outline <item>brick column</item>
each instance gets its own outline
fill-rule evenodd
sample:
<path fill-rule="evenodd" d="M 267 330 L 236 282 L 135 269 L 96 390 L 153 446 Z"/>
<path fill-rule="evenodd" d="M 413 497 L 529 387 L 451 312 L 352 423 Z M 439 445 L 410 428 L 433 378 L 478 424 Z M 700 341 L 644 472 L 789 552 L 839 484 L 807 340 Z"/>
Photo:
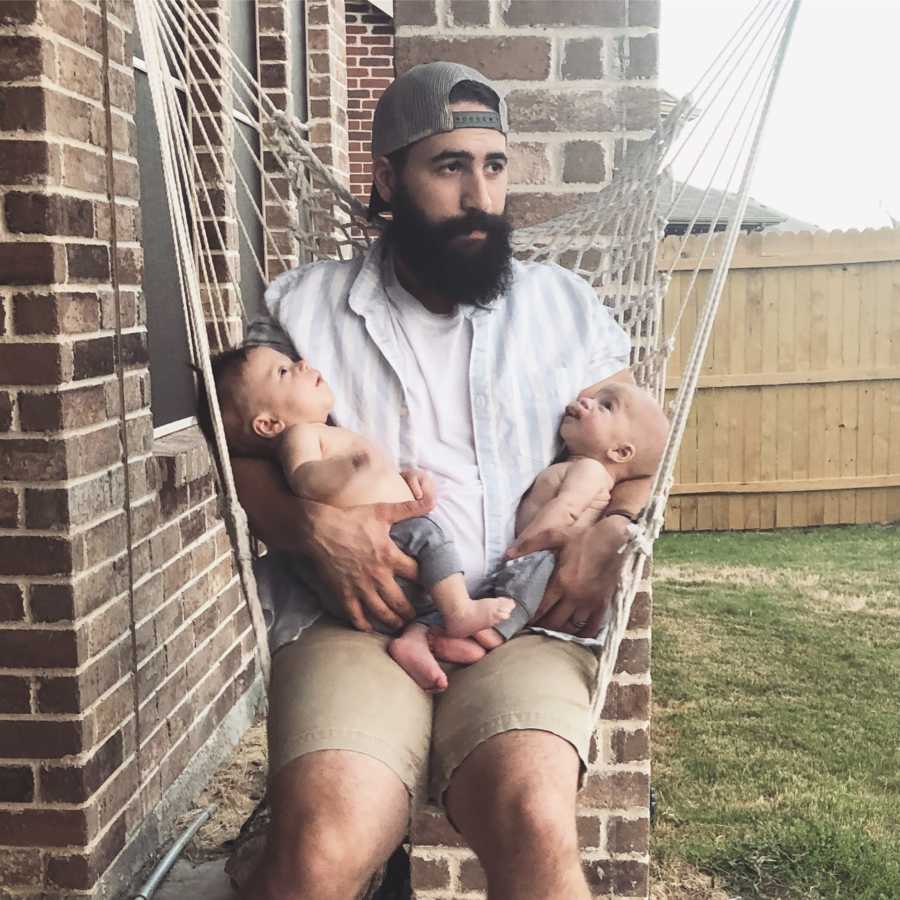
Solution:
<path fill-rule="evenodd" d="M 298 108 L 291 86 L 292 54 L 301 51 L 297 44 L 301 35 L 289 34 L 290 16 L 289 0 L 257 0 L 257 19 L 258 51 L 261 92 L 280 110 L 305 120 L 307 110 Z M 266 225 L 269 232 L 266 236 L 266 269 L 269 280 L 300 262 L 297 246 L 289 226 L 297 214 L 297 202 L 293 196 L 289 179 L 271 153 L 264 153 L 264 163 L 268 181 L 264 179 L 262 187 Z"/>
<path fill-rule="evenodd" d="M 350 182 L 352 192 L 364 203 L 368 202 L 372 182 L 371 129 L 372 117 L 379 98 L 394 78 L 394 23 L 388 16 L 365 0 L 348 0 L 346 10 Z"/>
<path fill-rule="evenodd" d="M 235 78 L 230 68 L 222 63 L 223 44 L 227 44 L 229 33 L 229 3 L 224 0 L 198 0 L 202 14 L 189 9 L 185 14 L 189 25 L 186 46 L 188 69 L 186 78 L 192 102 L 188 106 L 188 125 L 196 156 L 192 169 L 201 220 L 200 225 L 209 247 L 209 271 L 202 264 L 204 245 L 200 241 L 195 257 L 197 261 L 211 350 L 215 351 L 239 343 L 243 336 L 239 287 L 240 280 L 239 235 L 236 213 L 237 193 L 235 167 L 227 150 L 233 148 L 236 141 L 232 93 L 227 87 Z"/>
<path fill-rule="evenodd" d="M 656 125 L 659 107 L 655 87 L 660 0 L 398 0 L 395 4 L 396 68 L 399 73 L 418 63 L 447 58 L 474 66 L 491 79 L 508 102 L 510 121 L 511 188 L 508 207 L 516 224 L 528 224 L 562 214 L 578 198 L 600 192 L 629 141 L 645 139 Z M 579 827 L 585 872 L 596 897 L 646 898 L 648 890 L 650 658 L 650 585 L 638 596 L 595 738 L 587 784 L 580 796 Z M 428 810 L 414 822 L 413 882 L 417 898 L 483 897 L 484 878 L 475 858 L 441 816 Z"/>
<path fill-rule="evenodd" d="M 126 50 L 132 6 L 110 2 L 109 42 L 112 130 L 106 128 L 101 8 L 88 0 L 19 0 L 0 4 L 0 881 L 6 891 L 20 897 L 108 897 L 120 892 L 149 855 L 202 781 L 203 767 L 227 750 L 229 732 L 247 721 L 255 694 L 252 631 L 238 586 L 206 447 L 189 433 L 153 440 L 142 280 L 141 225 L 134 119 L 134 77 Z M 106 155 L 112 141 L 118 248 L 113 247 Z M 112 259 L 118 264 L 120 321 L 111 278 Z M 124 409 L 121 403 L 117 358 L 124 369 Z"/>
<path fill-rule="evenodd" d="M 306 0 L 308 65 L 309 140 L 320 159 L 333 167 L 338 176 L 346 182 L 350 178 L 347 103 L 346 10 L 344 0 Z"/>

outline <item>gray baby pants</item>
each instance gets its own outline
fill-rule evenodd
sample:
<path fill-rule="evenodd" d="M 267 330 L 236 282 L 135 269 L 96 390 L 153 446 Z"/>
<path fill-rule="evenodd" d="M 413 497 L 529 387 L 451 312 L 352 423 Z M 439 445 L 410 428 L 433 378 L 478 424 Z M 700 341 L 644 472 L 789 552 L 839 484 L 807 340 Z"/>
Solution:
<path fill-rule="evenodd" d="M 514 600 L 516 605 L 509 618 L 494 627 L 507 640 L 527 626 L 539 607 L 548 583 L 555 569 L 556 559 L 551 551 L 541 550 L 507 562 L 491 576 L 489 585 L 483 593 L 487 596 L 505 596 Z"/>

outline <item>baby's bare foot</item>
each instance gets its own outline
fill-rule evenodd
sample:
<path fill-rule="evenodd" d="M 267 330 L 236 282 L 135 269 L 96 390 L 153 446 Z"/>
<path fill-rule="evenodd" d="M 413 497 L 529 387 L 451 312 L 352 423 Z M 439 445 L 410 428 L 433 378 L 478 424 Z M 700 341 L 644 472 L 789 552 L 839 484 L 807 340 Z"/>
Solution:
<path fill-rule="evenodd" d="M 469 605 L 465 613 L 455 615 L 452 621 L 446 618 L 445 624 L 446 632 L 453 637 L 464 637 L 494 626 L 507 619 L 515 608 L 515 602 L 511 599 L 504 596 L 494 598 L 480 598 Z"/>
<path fill-rule="evenodd" d="M 447 677 L 434 656 L 427 640 L 427 629 L 424 625 L 413 624 L 401 635 L 390 642 L 388 649 L 391 656 L 426 693 L 438 693 L 444 691 L 448 685 Z"/>
<path fill-rule="evenodd" d="M 486 655 L 486 649 L 478 640 L 471 638 L 450 637 L 441 631 L 432 630 L 429 637 L 432 650 L 436 658 L 452 663 L 468 665 L 478 661 Z M 492 628 L 490 633 L 497 634 Z"/>

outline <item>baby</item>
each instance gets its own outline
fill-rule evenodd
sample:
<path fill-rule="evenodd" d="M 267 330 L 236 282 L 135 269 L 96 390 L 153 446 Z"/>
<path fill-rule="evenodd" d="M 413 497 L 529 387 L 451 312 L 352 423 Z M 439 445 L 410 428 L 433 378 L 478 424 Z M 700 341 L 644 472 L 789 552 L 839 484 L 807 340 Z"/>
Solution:
<path fill-rule="evenodd" d="M 342 508 L 382 502 L 399 502 L 414 499 L 408 483 L 371 441 L 345 429 L 326 423 L 333 406 L 333 394 L 321 375 L 303 360 L 296 362 L 270 347 L 260 346 L 227 351 L 213 360 L 213 370 L 229 448 L 234 454 L 276 458 L 292 491 L 300 497 Z M 419 616 L 436 623 L 435 609 L 448 636 L 460 638 L 491 628 L 509 617 L 516 605 L 507 597 L 486 597 L 475 601 L 469 595 L 452 540 L 431 517 L 418 517 L 399 522 L 391 528 L 391 537 L 399 547 L 417 560 L 421 584 L 435 605 L 423 601 L 419 587 L 399 580 Z M 397 638 L 388 645 L 392 656 L 427 691 L 439 691 L 447 687 L 446 676 L 431 654 L 423 634 L 408 641 Z"/>
<path fill-rule="evenodd" d="M 609 382 L 591 396 L 582 396 L 568 405 L 559 431 L 568 451 L 567 458 L 540 473 L 519 506 L 516 523 L 516 541 L 509 554 L 525 539 L 549 529 L 583 528 L 597 523 L 608 503 L 612 487 L 619 482 L 653 474 L 659 461 L 668 431 L 668 422 L 662 410 L 651 396 L 633 384 Z M 556 562 L 551 551 L 540 551 L 506 562 L 489 580 L 485 591 L 513 597 L 517 606 L 508 618 L 454 648 L 453 658 L 474 660 L 486 650 L 496 647 L 527 626 L 539 607 Z M 414 622 L 397 641 L 420 640 L 416 632 L 424 627 Z"/>

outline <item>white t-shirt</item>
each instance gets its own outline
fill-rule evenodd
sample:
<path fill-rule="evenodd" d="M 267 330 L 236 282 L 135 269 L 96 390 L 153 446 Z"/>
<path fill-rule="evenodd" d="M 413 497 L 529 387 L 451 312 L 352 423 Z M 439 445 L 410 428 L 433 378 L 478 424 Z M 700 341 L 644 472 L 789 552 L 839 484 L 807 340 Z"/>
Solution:
<path fill-rule="evenodd" d="M 399 284 L 389 259 L 384 263 L 384 285 L 389 301 L 389 317 L 399 353 L 401 377 L 407 388 L 407 414 L 416 437 L 416 466 L 429 472 L 435 480 L 438 493 L 437 515 L 447 523 L 461 559 L 469 591 L 477 590 L 485 574 L 485 550 L 484 493 L 475 451 L 469 372 L 472 344 L 472 321 L 459 310 L 449 315 L 433 314 Z"/>

